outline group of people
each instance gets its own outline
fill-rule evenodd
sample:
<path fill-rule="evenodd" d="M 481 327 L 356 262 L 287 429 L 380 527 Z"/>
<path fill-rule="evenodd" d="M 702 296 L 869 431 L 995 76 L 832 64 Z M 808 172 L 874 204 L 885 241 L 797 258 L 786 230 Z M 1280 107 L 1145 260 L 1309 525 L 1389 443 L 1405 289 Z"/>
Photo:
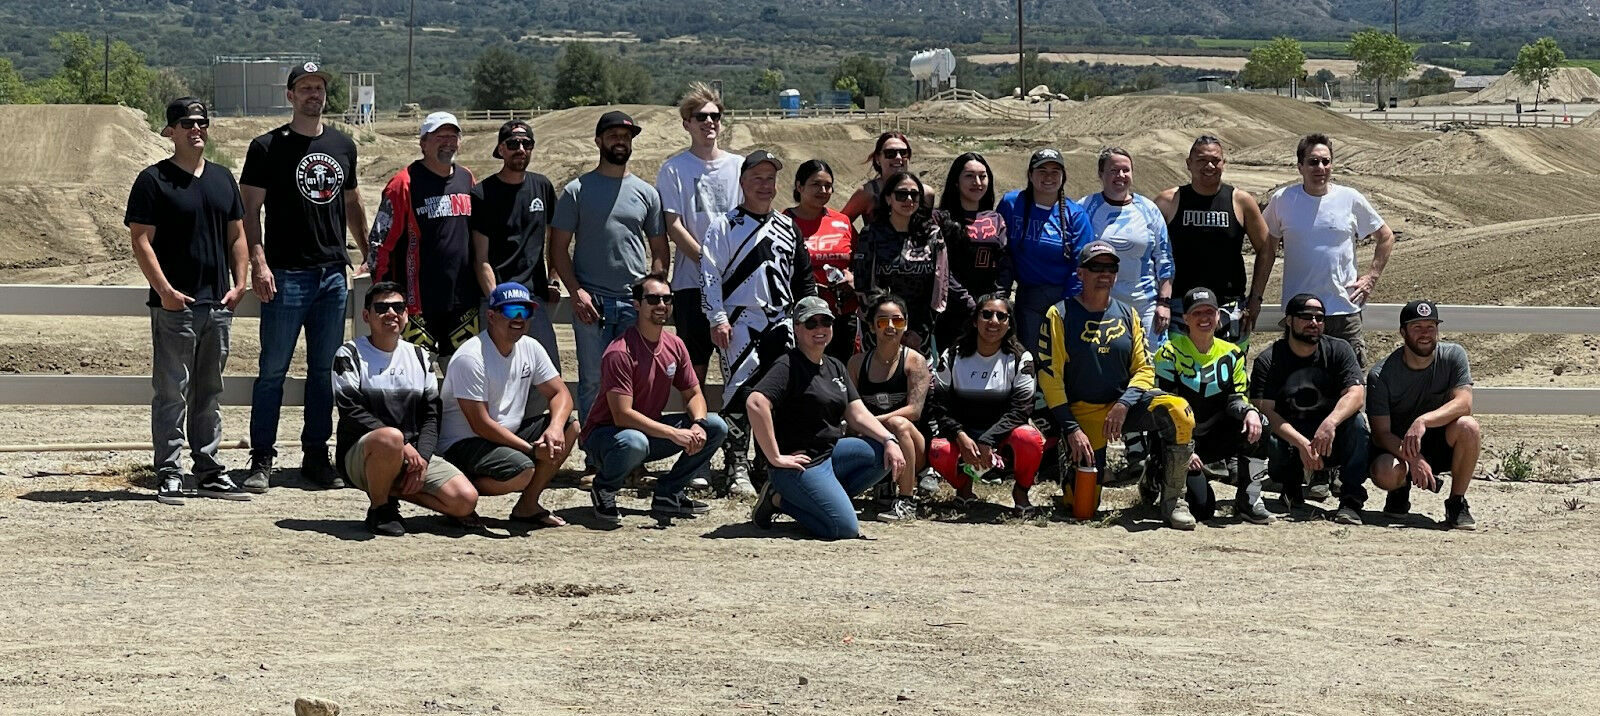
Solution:
<path fill-rule="evenodd" d="M 307 369 L 302 474 L 315 486 L 353 485 L 369 494 L 366 526 L 379 535 L 405 534 L 398 502 L 409 501 L 473 527 L 479 495 L 520 494 L 508 519 L 540 528 L 566 524 L 540 498 L 574 447 L 582 447 L 595 519 L 620 525 L 617 496 L 648 460 L 678 459 L 653 485 L 652 515 L 688 518 L 712 509 L 690 491 L 755 498 L 752 520 L 764 528 L 781 512 L 820 538 L 858 535 L 855 499 L 881 483 L 879 520 L 915 519 L 922 499 L 947 481 L 965 506 L 978 482 L 1011 480 L 1014 510 L 1032 513 L 1031 487 L 1052 470 L 1080 502 L 1130 474 L 1167 524 L 1184 530 L 1219 514 L 1209 479 L 1218 474 L 1238 488 L 1232 512 L 1250 523 L 1272 522 L 1261 491 L 1270 477 L 1293 512 L 1338 490 L 1338 522 L 1361 523 L 1368 479 L 1389 493 L 1386 512 L 1409 512 L 1410 485 L 1438 491 L 1451 473 L 1446 524 L 1473 528 L 1465 497 L 1480 445 L 1465 351 L 1439 339 L 1439 306 L 1413 300 L 1401 314 L 1402 346 L 1368 369 L 1360 315 L 1391 255 L 1395 236 L 1360 192 L 1331 182 L 1334 140 L 1312 133 L 1296 149 L 1301 182 L 1282 189 L 1266 205 L 1224 182 L 1225 147 L 1201 135 L 1187 154 L 1191 182 L 1149 198 L 1133 192 L 1134 157 L 1115 146 L 1098 155 L 1099 192 L 1071 200 L 1063 154 L 1040 148 L 1028 161 L 1026 186 L 997 198 L 990 163 L 976 152 L 955 157 L 938 191 L 911 170 L 912 141 L 896 131 L 880 135 L 868 159 L 874 175 L 834 211 L 834 168 L 814 158 L 794 168 L 792 207 L 778 210 L 783 159 L 761 148 L 741 157 L 720 147 L 725 107 L 710 86 L 692 84 L 677 108 L 690 146 L 664 162 L 653 186 L 627 169 L 640 125 L 620 110 L 603 113 L 595 128 L 598 165 L 562 188 L 529 169 L 536 137 L 525 121 L 505 122 L 492 152 L 502 168 L 480 182 L 455 162 L 462 126 L 450 113 L 430 113 L 419 126 L 420 157 L 389 180 L 370 228 L 358 199 L 355 144 L 321 120 L 329 76 L 313 62 L 288 74 L 292 120 L 252 141 L 240 179 L 203 158 L 210 116 L 195 97 L 171 102 L 164 131 L 175 151 L 135 180 L 126 216 L 140 267 L 149 281 L 155 368 L 152 425 L 159 501 L 178 504 L 194 494 L 238 500 L 269 490 L 285 371 L 304 327 Z M 237 486 L 218 463 L 220 385 L 233 309 L 248 289 L 262 301 L 260 370 L 252 397 L 250 470 Z M 368 335 L 343 341 L 348 230 L 375 282 L 362 301 Z M 1279 245 L 1284 254 L 1282 337 L 1246 361 Z M 564 289 L 571 301 L 578 390 L 567 390 L 550 316 Z M 721 404 L 714 411 L 703 388 L 713 356 L 722 374 Z M 1106 443 L 1121 440 L 1134 470 L 1108 470 Z M 1354 246 L 1370 236 L 1376 246 L 1366 273 L 1358 273 Z M 186 431 L 194 468 L 179 466 Z M 1254 271 L 1245 275 L 1245 241 L 1254 249 Z M 1093 473 L 1088 486 L 1065 473 Z"/>

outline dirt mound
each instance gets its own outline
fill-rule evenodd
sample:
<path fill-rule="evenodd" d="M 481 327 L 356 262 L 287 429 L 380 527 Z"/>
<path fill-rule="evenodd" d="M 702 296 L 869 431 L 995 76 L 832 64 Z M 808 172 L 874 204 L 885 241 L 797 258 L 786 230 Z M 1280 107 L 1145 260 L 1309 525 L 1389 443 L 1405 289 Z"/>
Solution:
<path fill-rule="evenodd" d="M 1314 131 L 1342 134 L 1370 134 L 1383 131 L 1363 122 L 1328 111 L 1308 103 L 1284 97 L 1241 93 L 1205 95 L 1110 97 L 1058 107 L 1059 117 L 1023 134 L 1027 137 L 1054 141 L 1081 136 L 1115 136 L 1161 129 L 1189 130 L 1196 134 L 1201 130 L 1247 129 L 1268 130 L 1286 135 L 1298 135 Z"/>
<path fill-rule="evenodd" d="M 1576 133 L 1566 129 L 1534 129 L 1486 128 L 1482 129 L 1447 131 L 1433 138 L 1387 153 L 1373 153 L 1346 163 L 1353 172 L 1388 175 L 1425 174 L 1521 174 L 1594 173 L 1600 166 L 1600 147 L 1588 133 Z"/>
<path fill-rule="evenodd" d="M 1503 104 L 1519 100 L 1525 103 L 1532 103 L 1537 93 L 1541 102 L 1591 102 L 1600 100 L 1600 77 L 1588 68 L 1580 67 L 1564 67 L 1558 69 L 1544 90 L 1540 91 L 1536 85 L 1520 81 L 1513 74 L 1507 73 L 1488 87 L 1455 103 L 1461 105 L 1490 104 Z"/>

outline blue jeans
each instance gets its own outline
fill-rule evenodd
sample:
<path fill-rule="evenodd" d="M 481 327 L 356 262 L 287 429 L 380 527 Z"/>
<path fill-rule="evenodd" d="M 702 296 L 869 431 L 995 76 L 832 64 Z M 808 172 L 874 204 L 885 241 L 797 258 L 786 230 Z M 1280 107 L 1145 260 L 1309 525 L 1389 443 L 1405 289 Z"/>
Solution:
<path fill-rule="evenodd" d="M 221 305 L 196 304 L 179 311 L 168 311 L 158 306 L 151 307 L 153 359 L 152 382 L 154 390 L 151 418 L 154 470 L 163 477 L 181 475 L 180 461 L 186 426 L 195 475 L 201 479 L 224 472 L 216 456 L 222 437 L 219 401 L 223 386 L 222 374 L 229 353 L 232 312 Z"/>
<path fill-rule="evenodd" d="M 637 314 L 630 297 L 614 297 L 601 295 L 588 290 L 601 319 L 598 323 L 584 324 L 574 315 L 572 323 L 579 373 L 577 403 L 576 407 L 580 422 L 584 421 L 598 394 L 599 376 L 602 356 L 605 348 L 636 322 Z"/>
<path fill-rule="evenodd" d="M 638 430 L 608 425 L 595 428 L 583 445 L 585 452 L 596 460 L 599 467 L 594 483 L 596 487 L 612 491 L 621 490 L 628 474 L 646 462 L 660 460 L 682 452 L 683 448 L 667 439 L 651 437 Z M 707 414 L 705 427 L 706 441 L 702 449 L 693 454 L 682 454 L 667 475 L 657 481 L 654 492 L 658 496 L 674 496 L 680 493 L 698 470 L 710 460 L 727 435 L 727 426 L 717 414 Z M 679 429 L 690 427 L 694 422 L 689 414 L 672 414 L 659 417 L 659 422 Z"/>
<path fill-rule="evenodd" d="M 838 441 L 829 459 L 812 464 L 803 471 L 773 468 L 769 469 L 769 478 L 781 498 L 780 510 L 794 518 L 803 528 L 818 538 L 830 540 L 858 537 L 859 525 L 850 497 L 866 491 L 887 475 L 882 444 L 849 436 Z"/>
<path fill-rule="evenodd" d="M 1037 286 L 1026 286 L 1018 284 L 1014 305 L 1016 314 L 1017 338 L 1023 347 L 1037 356 L 1040 330 L 1049 307 L 1062 299 L 1066 288 L 1062 286 L 1045 285 Z"/>
<path fill-rule="evenodd" d="M 274 271 L 277 294 L 271 301 L 261 304 L 259 368 L 253 388 L 250 429 L 252 458 L 274 458 L 285 377 L 303 325 L 306 331 L 307 371 L 301 444 L 306 452 L 325 451 L 333 429 L 332 364 L 334 355 L 344 339 L 345 310 L 348 291 L 344 265 L 316 269 Z"/>
<path fill-rule="evenodd" d="M 1337 426 L 1330 455 L 1323 459 L 1325 467 L 1339 466 L 1341 483 L 1340 506 L 1361 509 L 1368 495 L 1364 485 L 1368 475 L 1368 459 L 1371 442 L 1370 429 L 1365 413 L 1358 413 Z M 1270 442 L 1268 468 L 1269 477 L 1283 485 L 1294 485 L 1289 489 L 1297 494 L 1304 477 L 1299 451 L 1287 442 L 1273 434 Z M 1289 421 L 1297 431 L 1308 438 L 1314 435 L 1320 420 Z"/>

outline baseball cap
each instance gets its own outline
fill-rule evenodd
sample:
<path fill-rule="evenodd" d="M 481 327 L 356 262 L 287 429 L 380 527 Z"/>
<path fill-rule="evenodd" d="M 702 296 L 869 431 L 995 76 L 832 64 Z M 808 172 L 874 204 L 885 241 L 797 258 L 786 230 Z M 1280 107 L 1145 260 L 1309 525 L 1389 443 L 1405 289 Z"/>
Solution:
<path fill-rule="evenodd" d="M 772 164 L 774 168 L 781 171 L 784 166 L 778 157 L 767 151 L 758 149 L 750 153 L 744 160 L 740 171 L 741 175 L 747 172 L 763 162 Z"/>
<path fill-rule="evenodd" d="M 1045 164 L 1051 163 L 1055 163 L 1061 166 L 1064 172 L 1065 168 L 1064 160 L 1060 152 L 1052 148 L 1044 148 L 1036 151 L 1031 157 L 1028 166 L 1028 172 L 1030 173 Z"/>
<path fill-rule="evenodd" d="M 189 118 L 209 120 L 208 108 L 200 99 L 190 96 L 176 98 L 167 104 L 165 113 L 166 119 L 166 126 L 173 126 L 181 119 Z"/>
<path fill-rule="evenodd" d="M 1295 314 L 1311 311 L 1326 313 L 1320 298 L 1314 294 L 1308 293 L 1299 293 L 1290 298 L 1284 309 L 1285 315 L 1279 321 L 1280 327 L 1288 327 L 1289 317 Z M 1316 307 L 1310 306 L 1311 301 L 1315 301 L 1320 305 Z"/>
<path fill-rule="evenodd" d="M 1400 313 L 1400 325 L 1404 326 L 1414 321 L 1427 320 L 1442 322 L 1442 318 L 1440 318 L 1437 304 L 1427 300 L 1414 300 L 1405 304 Z"/>
<path fill-rule="evenodd" d="M 825 315 L 833 315 L 833 311 L 829 307 L 826 301 L 819 297 L 813 296 L 808 296 L 800 299 L 795 305 L 791 312 L 793 320 L 797 322 L 802 322 L 814 316 Z"/>
<path fill-rule="evenodd" d="M 1109 256 L 1116 260 L 1120 264 L 1120 258 L 1113 247 L 1108 243 L 1104 241 L 1096 240 L 1083 247 L 1078 254 L 1077 262 L 1081 266 L 1087 263 L 1092 259 L 1101 256 Z"/>
<path fill-rule="evenodd" d="M 499 308 L 507 305 L 520 304 L 532 306 L 537 303 L 533 298 L 528 288 L 517 282 L 505 282 L 496 286 L 490 294 L 489 303 L 489 308 Z"/>
<path fill-rule="evenodd" d="M 1214 291 L 1204 287 L 1194 287 L 1183 296 L 1183 305 L 1185 313 L 1199 306 L 1210 306 L 1214 308 L 1220 308 Z"/>
<path fill-rule="evenodd" d="M 435 112 L 426 116 L 420 126 L 419 137 L 423 137 L 445 126 L 454 126 L 459 133 L 461 128 L 460 123 L 454 115 L 448 112 Z"/>
<path fill-rule="evenodd" d="M 620 111 L 609 111 L 602 115 L 597 122 L 595 133 L 597 137 L 610 129 L 616 127 L 628 127 L 634 137 L 643 131 L 628 114 Z"/>
<path fill-rule="evenodd" d="M 297 81 L 306 76 L 316 76 L 322 78 L 327 86 L 331 86 L 332 82 L 331 74 L 321 69 L 320 65 L 315 62 L 306 62 L 292 68 L 287 77 L 286 88 L 293 89 Z"/>
<path fill-rule="evenodd" d="M 530 125 L 523 120 L 509 120 L 502 125 L 499 130 L 495 148 L 492 153 L 493 158 L 502 158 L 499 146 L 512 137 L 520 135 L 526 137 L 529 141 L 534 141 L 534 135 Z"/>

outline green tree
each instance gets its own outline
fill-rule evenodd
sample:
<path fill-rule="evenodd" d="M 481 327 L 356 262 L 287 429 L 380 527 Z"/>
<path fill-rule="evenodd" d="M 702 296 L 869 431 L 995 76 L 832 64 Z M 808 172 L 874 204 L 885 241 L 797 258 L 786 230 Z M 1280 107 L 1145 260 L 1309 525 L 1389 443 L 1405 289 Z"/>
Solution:
<path fill-rule="evenodd" d="M 1298 41 L 1290 37 L 1276 37 L 1271 42 L 1252 48 L 1240 78 L 1247 84 L 1257 87 L 1272 87 L 1275 91 L 1289 85 L 1291 81 L 1305 78 L 1306 57 Z"/>
<path fill-rule="evenodd" d="M 852 90 L 852 101 L 858 106 L 865 107 L 865 96 L 883 96 L 886 88 L 885 82 L 887 67 L 883 62 L 868 54 L 857 54 L 841 60 L 829 80 L 836 90 Z M 853 81 L 853 87 L 847 86 Z"/>
<path fill-rule="evenodd" d="M 513 108 L 518 109 L 531 108 L 537 104 L 542 93 L 533 62 L 503 47 L 496 46 L 489 49 L 478 57 L 471 72 L 472 93 L 471 108 L 480 110 Z"/>
<path fill-rule="evenodd" d="M 1336 76 L 1329 68 L 1322 68 L 1310 77 L 1311 81 L 1318 85 L 1331 84 L 1336 84 L 1338 81 Z"/>
<path fill-rule="evenodd" d="M 1543 37 L 1532 43 L 1523 45 L 1519 51 L 1511 72 L 1522 82 L 1536 85 L 1536 93 L 1533 110 L 1537 111 L 1542 92 L 1546 89 L 1555 72 L 1566 61 L 1566 55 L 1553 38 Z"/>
<path fill-rule="evenodd" d="M 609 103 L 608 98 L 615 94 L 608 71 L 606 58 L 586 43 L 574 42 L 568 44 L 557 63 L 556 76 L 552 104 L 558 108 Z"/>
<path fill-rule="evenodd" d="M 41 100 L 26 83 L 15 69 L 10 59 L 0 57 L 0 104 L 28 104 L 37 103 Z"/>
<path fill-rule="evenodd" d="M 774 68 L 769 68 L 762 71 L 760 77 L 755 85 L 760 94 L 772 95 L 783 89 L 785 82 L 785 78 L 784 74 L 781 70 Z"/>
<path fill-rule="evenodd" d="M 651 79 L 649 71 L 637 63 L 612 57 L 608 62 L 607 72 L 610 86 L 614 94 L 606 98 L 605 104 L 622 103 L 634 104 L 648 102 L 651 91 Z"/>
<path fill-rule="evenodd" d="M 125 41 L 112 42 L 107 53 L 104 46 L 93 41 L 84 33 L 62 32 L 51 39 L 50 46 L 61 59 L 61 67 L 53 77 L 37 86 L 38 95 L 46 102 L 66 103 L 122 104 L 148 110 L 148 92 L 153 73 L 145 64 L 144 58 Z"/>
<path fill-rule="evenodd" d="M 1414 56 L 1415 48 L 1391 33 L 1369 29 L 1355 33 L 1347 45 L 1347 53 L 1358 63 L 1355 74 L 1357 78 L 1373 81 L 1381 91 L 1382 81 L 1397 82 L 1411 72 L 1415 65 Z M 1376 91 L 1380 107 L 1384 105 L 1382 92 Z"/>
<path fill-rule="evenodd" d="M 75 32 L 63 32 L 55 35 L 50 41 L 50 47 L 61 59 L 61 66 L 55 77 L 58 81 L 53 93 L 59 96 L 50 98 L 51 102 L 72 103 L 88 103 L 94 88 L 90 81 L 99 79 L 100 59 L 86 34 Z"/>

